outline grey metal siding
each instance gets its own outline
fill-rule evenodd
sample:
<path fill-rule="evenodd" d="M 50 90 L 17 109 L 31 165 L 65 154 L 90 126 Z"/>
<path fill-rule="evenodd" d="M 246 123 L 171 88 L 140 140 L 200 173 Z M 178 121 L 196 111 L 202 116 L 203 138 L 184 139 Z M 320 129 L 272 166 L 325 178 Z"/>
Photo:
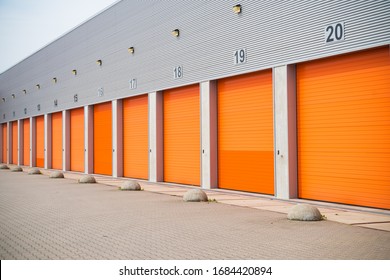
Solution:
<path fill-rule="evenodd" d="M 123 0 L 76 28 L 0 75 L 0 98 L 7 98 L 5 104 L 0 100 L 0 123 L 130 96 L 265 69 L 276 66 L 295 63 L 383 45 L 390 44 L 390 1 L 259 1 L 255 0 L 173 1 L 159 1 Z M 345 22 L 345 41 L 325 45 L 325 26 L 339 22 Z M 233 65 L 233 52 L 241 48 L 247 49 L 247 63 L 239 65 Z M 181 79 L 173 79 L 173 68 L 177 66 L 182 66 L 184 75 Z M 232 7 L 239 2 L 244 10 L 239 15 L 232 13 Z M 130 91 L 128 82 L 132 78 L 137 78 L 137 88 Z M 180 31 L 180 38 L 173 37 L 169 32 L 177 27 Z M 98 96 L 98 88 L 104 88 L 104 96 Z M 127 50 L 132 45 L 136 52 L 130 55 Z M 78 94 L 79 100 L 76 104 L 73 100 L 73 94 Z M 54 76 L 59 80 L 55 85 L 51 80 Z M 102 60 L 103 66 L 95 64 L 98 59 Z M 77 77 L 71 73 L 72 69 L 77 69 Z M 58 107 L 54 106 L 54 99 L 58 100 Z M 23 89 L 28 90 L 26 95 L 22 93 Z M 16 98 L 12 99 L 10 94 L 15 94 Z M 42 110 L 36 110 L 39 103 Z M 40 83 L 41 89 L 35 87 Z"/>

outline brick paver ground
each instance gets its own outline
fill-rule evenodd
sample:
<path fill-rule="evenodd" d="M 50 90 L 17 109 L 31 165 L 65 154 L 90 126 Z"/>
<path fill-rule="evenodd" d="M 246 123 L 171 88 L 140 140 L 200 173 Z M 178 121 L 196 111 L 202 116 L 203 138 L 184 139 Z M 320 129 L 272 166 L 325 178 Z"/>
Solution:
<path fill-rule="evenodd" d="M 65 179 L 51 179 L 43 175 L 28 175 L 24 173 L 13 173 L 7 170 L 0 170 L 0 259 L 175 259 L 390 259 L 390 232 L 366 228 L 361 228 L 329 221 L 311 222 L 288 221 L 284 214 L 211 202 L 207 203 L 185 203 L 178 197 L 144 191 L 138 192 L 123 192 L 114 187 L 100 184 L 78 184 L 75 180 Z"/>

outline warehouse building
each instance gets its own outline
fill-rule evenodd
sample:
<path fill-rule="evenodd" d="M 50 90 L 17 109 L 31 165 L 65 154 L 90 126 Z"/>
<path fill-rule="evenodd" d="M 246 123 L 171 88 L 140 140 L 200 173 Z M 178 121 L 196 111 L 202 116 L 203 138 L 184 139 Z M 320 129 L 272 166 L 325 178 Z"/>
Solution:
<path fill-rule="evenodd" d="M 257 193 L 283 199 L 299 198 L 386 209 L 390 209 L 390 1 L 257 1 L 253 0 L 179 1 L 139 1 L 123 0 L 115 4 L 11 68 L 0 75 L 0 159 L 4 163 L 95 174 L 198 186 L 205 189 L 217 188 Z"/>

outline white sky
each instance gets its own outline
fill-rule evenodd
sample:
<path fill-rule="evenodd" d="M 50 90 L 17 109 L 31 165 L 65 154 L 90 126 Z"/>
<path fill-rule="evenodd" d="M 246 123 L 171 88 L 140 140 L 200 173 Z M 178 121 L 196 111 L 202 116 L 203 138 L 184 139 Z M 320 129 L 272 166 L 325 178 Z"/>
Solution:
<path fill-rule="evenodd" d="M 0 74 L 27 57 L 72 29 L 76 26 L 90 18 L 112 4 L 117 2 L 117 0 L 0 0 Z"/>

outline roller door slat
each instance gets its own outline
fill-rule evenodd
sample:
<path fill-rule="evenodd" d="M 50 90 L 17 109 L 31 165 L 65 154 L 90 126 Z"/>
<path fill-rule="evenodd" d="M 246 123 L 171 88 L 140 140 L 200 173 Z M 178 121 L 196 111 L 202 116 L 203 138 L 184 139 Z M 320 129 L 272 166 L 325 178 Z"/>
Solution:
<path fill-rule="evenodd" d="M 30 164 L 30 119 L 24 119 L 23 122 L 23 164 L 27 166 L 31 165 Z"/>
<path fill-rule="evenodd" d="M 384 47 L 300 64 L 297 67 L 297 111 L 298 133 L 298 181 L 299 197 L 304 198 L 390 209 L 390 58 L 388 46 Z"/>
<path fill-rule="evenodd" d="M 52 114 L 52 127 L 51 129 L 52 133 L 51 138 L 52 136 L 52 168 L 61 170 L 62 168 L 62 112 L 60 112 Z"/>
<path fill-rule="evenodd" d="M 218 173 L 219 187 L 223 188 L 269 194 L 274 194 L 273 121 L 272 72 L 268 70 L 224 79 L 218 81 Z"/>
<path fill-rule="evenodd" d="M 15 122 L 12 122 L 12 163 L 14 164 L 18 164 L 18 126 L 17 121 L 13 121 Z"/>
<path fill-rule="evenodd" d="M 164 110 L 164 181 L 200 186 L 200 106 L 199 85 L 188 86 L 164 91 L 164 100 L 163 102 Z"/>
<path fill-rule="evenodd" d="M 70 153 L 71 151 L 70 158 L 70 169 L 73 171 L 84 172 L 84 108 L 77 108 L 79 109 L 74 109 L 70 111 Z"/>
<path fill-rule="evenodd" d="M 7 124 L 5 123 L 3 124 L 2 125 L 2 161 L 3 163 L 7 163 Z"/>
<path fill-rule="evenodd" d="M 94 143 L 93 147 L 94 153 L 94 174 L 112 175 L 112 107 L 111 102 L 105 102 L 107 103 L 98 104 L 94 105 L 93 109 L 93 113 L 94 117 L 93 124 Z"/>
<path fill-rule="evenodd" d="M 123 153 L 124 157 L 124 176 L 133 178 L 148 179 L 148 164 L 149 150 L 148 141 L 149 143 L 148 134 L 148 95 L 142 95 L 140 96 L 128 98 L 123 101 L 123 141 L 124 149 Z"/>
<path fill-rule="evenodd" d="M 44 167 L 44 116 L 40 116 L 36 117 L 36 166 L 39 167 Z"/>

